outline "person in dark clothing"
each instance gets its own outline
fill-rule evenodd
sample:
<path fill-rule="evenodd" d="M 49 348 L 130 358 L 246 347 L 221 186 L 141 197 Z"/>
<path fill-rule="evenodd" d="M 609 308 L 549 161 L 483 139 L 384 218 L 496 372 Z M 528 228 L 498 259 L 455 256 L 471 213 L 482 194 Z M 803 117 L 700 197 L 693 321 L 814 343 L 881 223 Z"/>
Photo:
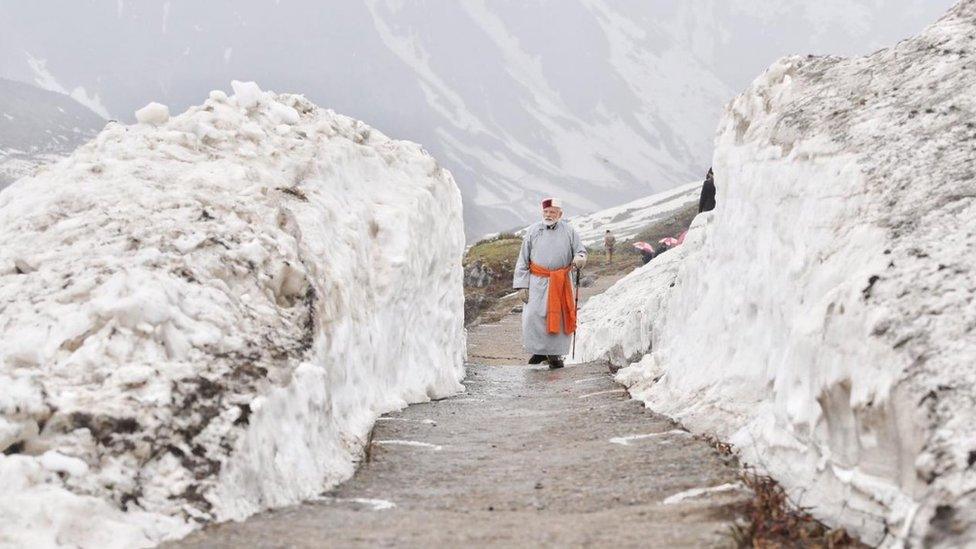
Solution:
<path fill-rule="evenodd" d="M 612 260 L 615 246 L 616 239 L 611 230 L 607 229 L 604 236 L 604 243 L 607 261 L 608 264 L 612 264 Z"/>
<path fill-rule="evenodd" d="M 711 167 L 707 173 L 701 192 L 699 204 L 699 213 L 714 210 L 716 203 L 715 199 L 716 191 L 714 180 L 713 171 Z"/>
<path fill-rule="evenodd" d="M 646 250 L 639 250 L 642 257 L 642 264 L 646 264 L 652 260 L 656 255 L 654 252 Z"/>

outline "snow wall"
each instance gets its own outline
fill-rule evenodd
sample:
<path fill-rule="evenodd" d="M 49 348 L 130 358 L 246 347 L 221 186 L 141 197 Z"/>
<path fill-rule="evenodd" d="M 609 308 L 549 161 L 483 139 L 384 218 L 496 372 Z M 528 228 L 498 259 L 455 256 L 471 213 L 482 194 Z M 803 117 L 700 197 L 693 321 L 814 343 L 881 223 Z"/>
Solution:
<path fill-rule="evenodd" d="M 360 122 L 317 107 L 300 96 L 263 92 L 252 83 L 234 82 L 234 97 L 216 90 L 205 103 L 171 119 L 161 104 L 139 111 L 137 126 L 113 124 L 67 159 L 0 192 L 0 487 L 0 546 L 140 547 L 183 534 L 202 522 L 234 519 L 315 496 L 351 475 L 377 415 L 462 390 L 464 345 L 461 259 L 464 245 L 460 195 L 450 174 L 415 143 L 392 140 Z"/>
<path fill-rule="evenodd" d="M 697 217 L 684 245 L 629 275 L 601 296 L 593 297 L 582 310 L 577 351 L 583 361 L 605 359 L 625 367 L 617 378 L 652 409 L 673 416 L 695 431 L 711 433 L 735 443 L 745 461 L 766 471 L 787 487 L 794 500 L 831 524 L 844 526 L 871 544 L 961 547 L 976 543 L 976 258 L 976 1 L 966 0 L 919 36 L 864 58 L 790 57 L 776 63 L 729 105 L 718 133 L 714 162 L 718 209 Z"/>

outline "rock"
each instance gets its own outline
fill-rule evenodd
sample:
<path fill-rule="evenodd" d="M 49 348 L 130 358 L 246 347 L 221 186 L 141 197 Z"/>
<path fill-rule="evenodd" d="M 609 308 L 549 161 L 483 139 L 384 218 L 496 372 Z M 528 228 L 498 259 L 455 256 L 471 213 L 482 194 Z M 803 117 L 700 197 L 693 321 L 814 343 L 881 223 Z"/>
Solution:
<path fill-rule="evenodd" d="M 495 272 L 480 259 L 478 259 L 472 264 L 465 268 L 464 283 L 466 287 L 482 288 L 488 286 L 493 280 Z"/>

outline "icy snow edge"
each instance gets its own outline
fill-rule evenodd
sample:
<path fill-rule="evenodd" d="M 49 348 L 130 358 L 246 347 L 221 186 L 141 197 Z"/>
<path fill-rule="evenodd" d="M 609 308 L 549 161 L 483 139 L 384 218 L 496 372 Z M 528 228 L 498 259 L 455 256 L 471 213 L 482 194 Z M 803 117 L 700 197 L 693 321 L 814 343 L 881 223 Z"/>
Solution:
<path fill-rule="evenodd" d="M 692 430 L 714 433 L 735 443 L 746 461 L 766 470 L 785 485 L 795 500 L 832 524 L 843 525 L 871 544 L 956 547 L 976 544 L 976 417 L 971 396 L 976 393 L 976 290 L 971 281 L 976 268 L 976 180 L 976 111 L 973 70 L 976 2 L 965 0 L 918 37 L 861 59 L 787 57 L 774 65 L 729 106 L 720 128 L 714 161 L 718 194 L 716 211 L 697 217 L 683 246 L 629 275 L 604 294 L 591 299 L 581 312 L 577 348 L 579 361 L 606 359 L 625 367 L 617 378 L 650 407 L 679 419 Z"/>
<path fill-rule="evenodd" d="M 242 518 L 258 511 L 311 498 L 351 475 L 374 419 L 384 412 L 462 391 L 464 347 L 461 255 L 464 247 L 460 195 L 451 175 L 415 143 L 392 140 L 361 122 L 318 108 L 300 96 L 264 92 L 253 83 L 234 82 L 235 96 L 215 91 L 205 103 L 171 119 L 160 114 L 134 126 L 110 124 L 95 140 L 36 177 L 20 180 L 0 195 L 0 450 L 1 517 L 0 545 L 110 547 L 145 546 L 185 534 L 199 523 Z"/>

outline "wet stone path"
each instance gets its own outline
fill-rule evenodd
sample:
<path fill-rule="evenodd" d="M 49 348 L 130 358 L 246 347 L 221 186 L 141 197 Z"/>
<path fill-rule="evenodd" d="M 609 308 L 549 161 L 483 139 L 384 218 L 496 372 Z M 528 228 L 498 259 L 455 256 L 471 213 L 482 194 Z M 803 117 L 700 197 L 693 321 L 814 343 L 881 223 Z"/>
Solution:
<path fill-rule="evenodd" d="M 512 314 L 498 323 L 480 326 L 469 332 L 468 392 L 441 401 L 416 405 L 378 420 L 368 458 L 353 478 L 317 501 L 257 515 L 244 522 L 214 525 L 174 545 L 181 547 L 533 547 L 540 546 L 649 547 L 732 547 L 729 529 L 745 496 L 738 486 L 736 469 L 714 450 L 667 419 L 646 410 L 613 381 L 605 365 L 592 363 L 551 371 L 542 366 L 526 366 L 519 345 L 519 317 Z"/>

